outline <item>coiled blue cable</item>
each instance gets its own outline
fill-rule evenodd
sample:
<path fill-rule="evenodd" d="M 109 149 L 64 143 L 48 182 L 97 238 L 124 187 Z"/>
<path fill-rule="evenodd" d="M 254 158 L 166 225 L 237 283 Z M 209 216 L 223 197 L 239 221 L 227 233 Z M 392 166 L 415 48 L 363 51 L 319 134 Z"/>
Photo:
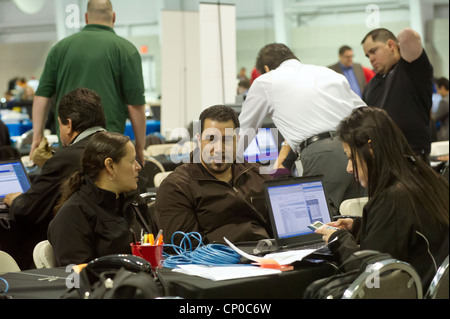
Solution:
<path fill-rule="evenodd" d="M 236 264 L 240 262 L 240 255 L 226 245 L 218 244 L 212 244 L 204 245 L 202 241 L 202 235 L 196 232 L 185 233 L 178 231 L 172 235 L 171 244 L 164 244 L 164 246 L 173 248 L 177 255 L 170 255 L 165 252 L 164 268 L 175 268 L 180 265 L 191 264 L 195 264 L 215 266 L 219 266 L 232 264 Z M 174 238 L 178 235 L 183 236 L 179 245 L 174 245 Z M 194 249 L 192 239 L 195 239 L 198 243 Z"/>

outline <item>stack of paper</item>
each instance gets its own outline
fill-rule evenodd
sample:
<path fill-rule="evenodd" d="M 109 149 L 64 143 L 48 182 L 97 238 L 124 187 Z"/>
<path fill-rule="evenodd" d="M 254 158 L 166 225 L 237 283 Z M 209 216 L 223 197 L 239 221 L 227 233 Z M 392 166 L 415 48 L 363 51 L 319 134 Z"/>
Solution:
<path fill-rule="evenodd" d="M 278 274 L 289 265 L 297 261 L 301 261 L 305 257 L 316 251 L 314 249 L 294 250 L 268 254 L 263 257 L 259 257 L 248 254 L 238 248 L 224 237 L 225 242 L 240 255 L 252 261 L 261 266 L 262 267 L 251 265 L 231 265 L 217 266 L 195 265 L 197 264 L 180 265 L 172 271 L 201 277 L 217 281 L 267 275 Z"/>

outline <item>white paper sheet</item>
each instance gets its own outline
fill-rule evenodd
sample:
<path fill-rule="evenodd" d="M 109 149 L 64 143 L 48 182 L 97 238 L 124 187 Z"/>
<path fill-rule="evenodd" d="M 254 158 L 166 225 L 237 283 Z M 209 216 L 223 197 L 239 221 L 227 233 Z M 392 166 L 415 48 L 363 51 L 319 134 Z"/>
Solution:
<path fill-rule="evenodd" d="M 248 254 L 238 248 L 228 240 L 224 237 L 225 242 L 235 251 L 242 256 L 252 261 L 259 262 L 267 260 L 272 260 L 276 261 L 280 265 L 288 265 L 294 263 L 292 262 L 301 261 L 305 257 L 317 250 L 318 249 L 313 249 L 293 250 L 268 254 L 263 257 L 259 257 Z"/>
<path fill-rule="evenodd" d="M 233 244 L 226 238 L 224 237 L 225 242 L 235 251 L 242 256 L 252 261 L 258 262 L 264 258 L 251 255 L 246 253 L 240 249 L 238 248 Z"/>
<path fill-rule="evenodd" d="M 215 281 L 218 281 L 234 279 L 251 277 L 267 275 L 278 274 L 282 272 L 279 270 L 266 268 L 262 268 L 257 266 L 249 265 L 223 266 L 214 266 L 198 265 L 192 264 L 190 265 L 179 265 L 179 268 L 172 269 L 172 271 L 182 273 L 184 274 L 197 276 Z"/>

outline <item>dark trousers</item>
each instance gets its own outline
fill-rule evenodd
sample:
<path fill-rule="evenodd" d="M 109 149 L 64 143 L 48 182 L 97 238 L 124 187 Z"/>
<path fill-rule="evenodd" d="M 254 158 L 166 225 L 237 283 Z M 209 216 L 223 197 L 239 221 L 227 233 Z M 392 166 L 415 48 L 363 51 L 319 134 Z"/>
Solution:
<path fill-rule="evenodd" d="M 338 210 L 340 205 L 345 199 L 356 198 L 366 196 L 366 190 L 356 182 L 352 174 L 347 173 L 346 169 L 348 160 L 343 150 L 342 143 L 338 137 L 333 137 L 320 140 L 309 145 L 302 151 L 300 157 L 303 168 L 303 176 L 323 175 L 324 187 L 328 198 L 330 199 Z"/>

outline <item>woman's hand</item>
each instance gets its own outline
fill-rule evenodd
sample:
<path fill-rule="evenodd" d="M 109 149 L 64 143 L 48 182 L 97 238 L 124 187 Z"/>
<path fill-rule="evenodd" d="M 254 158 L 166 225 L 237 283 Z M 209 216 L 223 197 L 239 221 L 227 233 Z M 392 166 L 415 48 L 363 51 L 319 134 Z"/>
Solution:
<path fill-rule="evenodd" d="M 321 239 L 327 243 L 330 237 L 333 233 L 337 231 L 338 230 L 332 229 L 327 229 L 325 225 L 315 230 L 315 234 L 316 233 L 323 235 Z"/>
<path fill-rule="evenodd" d="M 330 236 L 337 230 L 335 229 L 327 229 L 326 226 L 330 226 L 335 227 L 339 229 L 345 229 L 350 230 L 353 226 L 353 219 L 351 218 L 347 218 L 345 219 L 339 219 L 338 221 L 329 223 L 317 229 L 315 232 L 323 235 L 322 239 L 326 242 L 328 243 Z"/>
<path fill-rule="evenodd" d="M 351 218 L 346 218 L 344 219 L 339 219 L 335 222 L 329 223 L 330 226 L 336 227 L 340 229 L 344 229 L 351 230 L 353 226 L 353 221 L 355 221 Z"/>

